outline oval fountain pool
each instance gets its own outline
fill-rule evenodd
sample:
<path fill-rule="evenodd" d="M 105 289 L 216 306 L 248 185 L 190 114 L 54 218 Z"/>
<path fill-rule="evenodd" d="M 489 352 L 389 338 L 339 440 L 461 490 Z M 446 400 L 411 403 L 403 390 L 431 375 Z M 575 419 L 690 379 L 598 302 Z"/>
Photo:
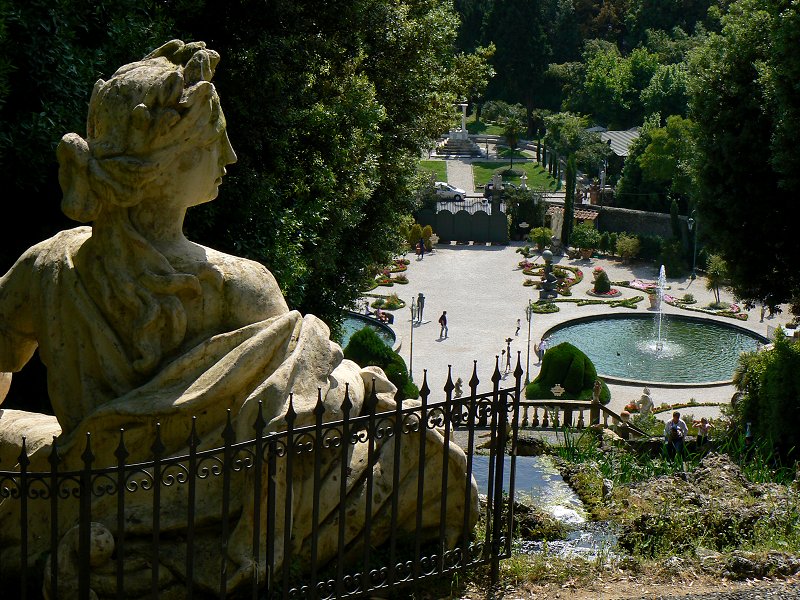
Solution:
<path fill-rule="evenodd" d="M 669 314 L 663 316 L 662 335 L 658 336 L 658 324 L 651 315 L 610 315 L 577 319 L 554 327 L 546 335 L 550 341 L 550 347 L 562 342 L 569 342 L 584 352 L 593 362 L 599 374 L 608 379 L 630 380 L 642 383 L 705 384 L 730 381 L 741 352 L 755 350 L 758 343 L 767 343 L 767 339 L 745 329 L 710 320 Z"/>
<path fill-rule="evenodd" d="M 354 333 L 366 327 L 372 328 L 391 349 L 396 341 L 396 336 L 393 330 L 389 326 L 379 322 L 376 319 L 353 312 L 348 312 L 343 320 L 341 345 L 344 349 Z"/>

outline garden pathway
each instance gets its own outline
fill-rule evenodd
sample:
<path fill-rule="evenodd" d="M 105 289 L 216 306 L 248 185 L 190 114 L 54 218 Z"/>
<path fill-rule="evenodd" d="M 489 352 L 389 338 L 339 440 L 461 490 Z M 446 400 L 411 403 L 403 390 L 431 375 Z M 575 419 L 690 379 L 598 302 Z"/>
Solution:
<path fill-rule="evenodd" d="M 466 191 L 468 195 L 474 195 L 475 192 L 471 161 L 468 159 L 459 159 L 457 160 L 450 160 L 446 161 L 447 171 L 447 181 L 452 185 L 460 188 Z"/>

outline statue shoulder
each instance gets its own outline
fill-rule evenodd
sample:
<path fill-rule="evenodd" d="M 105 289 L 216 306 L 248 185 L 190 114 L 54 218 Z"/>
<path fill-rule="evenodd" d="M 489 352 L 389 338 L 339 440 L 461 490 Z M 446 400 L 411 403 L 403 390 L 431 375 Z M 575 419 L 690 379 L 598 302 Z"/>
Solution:
<path fill-rule="evenodd" d="M 46 271 L 49 266 L 53 266 L 58 264 L 71 263 L 73 257 L 87 239 L 91 237 L 91 227 L 84 226 L 60 231 L 53 236 L 30 247 L 19 257 L 6 276 L 10 276 L 15 272 L 19 278 L 30 269 L 34 268 L 38 271 Z"/>
<path fill-rule="evenodd" d="M 287 312 L 288 308 L 276 279 L 264 265 L 256 261 L 223 253 L 212 249 L 207 249 L 208 260 L 222 273 L 227 306 L 236 306 L 238 321 L 247 323 L 275 316 Z"/>

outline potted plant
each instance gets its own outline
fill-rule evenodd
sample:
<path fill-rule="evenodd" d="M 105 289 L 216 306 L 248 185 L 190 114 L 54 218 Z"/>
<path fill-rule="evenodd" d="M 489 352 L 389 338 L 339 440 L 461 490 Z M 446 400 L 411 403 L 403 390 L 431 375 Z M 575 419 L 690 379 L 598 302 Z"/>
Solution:
<path fill-rule="evenodd" d="M 648 296 L 651 308 L 658 310 L 660 307 L 659 297 L 655 290 L 651 289 L 648 292 Z"/>
<path fill-rule="evenodd" d="M 535 227 L 529 235 L 529 239 L 536 244 L 538 251 L 543 251 L 547 245 L 551 244 L 553 233 L 551 229 L 547 227 Z"/>
<path fill-rule="evenodd" d="M 581 250 L 581 254 L 584 259 L 590 258 L 595 249 L 599 246 L 600 240 L 600 234 L 591 223 L 581 223 L 575 227 L 570 235 L 570 245 Z"/>

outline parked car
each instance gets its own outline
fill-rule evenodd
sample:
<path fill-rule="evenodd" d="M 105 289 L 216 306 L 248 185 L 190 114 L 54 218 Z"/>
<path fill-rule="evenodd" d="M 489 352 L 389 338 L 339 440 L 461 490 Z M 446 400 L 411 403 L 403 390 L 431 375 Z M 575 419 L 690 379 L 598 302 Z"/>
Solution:
<path fill-rule="evenodd" d="M 466 196 L 466 191 L 451 185 L 446 182 L 437 181 L 435 184 L 435 191 L 441 200 L 451 200 L 457 202 L 463 200 Z"/>
<path fill-rule="evenodd" d="M 484 188 L 484 194 L 483 192 L 484 197 L 488 198 L 492 196 L 493 186 L 493 182 L 489 181 Z M 510 183 L 503 183 L 502 190 L 500 191 L 512 190 L 517 188 L 516 184 Z"/>

